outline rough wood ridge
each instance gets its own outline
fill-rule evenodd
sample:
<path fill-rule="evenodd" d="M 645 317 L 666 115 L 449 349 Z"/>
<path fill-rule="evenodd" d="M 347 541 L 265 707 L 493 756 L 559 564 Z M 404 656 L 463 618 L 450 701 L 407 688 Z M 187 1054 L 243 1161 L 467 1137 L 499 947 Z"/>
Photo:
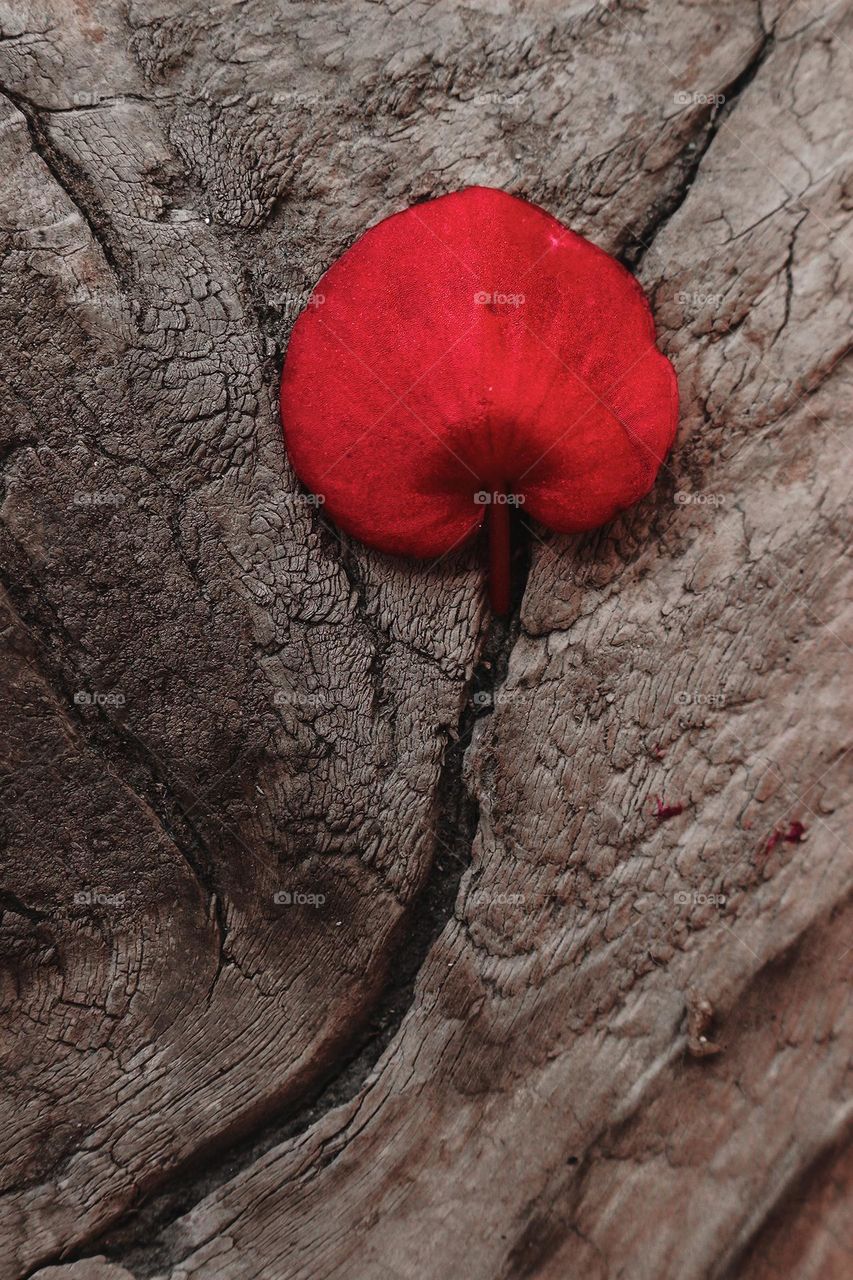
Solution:
<path fill-rule="evenodd" d="M 832 1279 L 850 1274 L 849 918 L 850 634 L 843 553 L 850 468 L 852 6 L 740 0 L 462 4 L 256 0 L 0 0 L 0 351 L 4 762 L 0 886 L 1 1123 L 0 1280 L 525 1280 Z M 625 518 L 590 537 L 526 534 L 528 575 L 508 626 L 490 623 L 475 547 L 428 567 L 389 561 L 339 537 L 299 490 L 283 453 L 274 395 L 289 327 L 323 269 L 368 225 L 407 204 L 477 182 L 530 197 L 632 266 L 647 289 L 684 397 L 678 444 L 652 495 Z"/>

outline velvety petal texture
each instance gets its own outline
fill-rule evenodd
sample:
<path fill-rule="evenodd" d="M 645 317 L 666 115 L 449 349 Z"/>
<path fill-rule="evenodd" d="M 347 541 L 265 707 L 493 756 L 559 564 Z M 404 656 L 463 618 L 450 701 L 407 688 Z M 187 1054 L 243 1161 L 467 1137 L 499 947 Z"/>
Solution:
<path fill-rule="evenodd" d="M 382 551 L 432 558 L 444 554 L 479 527 L 488 509 L 481 494 L 502 491 L 521 496 L 524 511 L 556 531 L 573 532 L 597 526 L 648 492 L 675 435 L 678 405 L 675 371 L 656 347 L 654 325 L 645 296 L 634 278 L 614 259 L 531 203 L 494 189 L 475 187 L 408 208 L 371 228 L 325 273 L 292 333 L 282 377 L 281 412 L 286 444 L 296 472 L 309 490 L 324 497 L 326 514 L 345 530 Z"/>

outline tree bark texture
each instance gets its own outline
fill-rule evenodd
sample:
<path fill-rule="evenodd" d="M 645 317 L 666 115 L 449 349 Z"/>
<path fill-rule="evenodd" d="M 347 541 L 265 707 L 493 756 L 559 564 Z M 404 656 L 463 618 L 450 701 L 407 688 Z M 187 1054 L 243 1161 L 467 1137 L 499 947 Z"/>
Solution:
<path fill-rule="evenodd" d="M 1 1088 L 0 1280 L 574 1280 L 833 1279 L 851 1274 L 849 921 L 850 580 L 843 557 L 850 485 L 852 6 L 766 0 L 450 4 L 257 0 L 5 0 L 0 1 L 0 167 L 4 798 L 0 917 Z M 367 226 L 409 204 L 479 182 L 532 199 L 630 265 L 647 291 L 683 395 L 679 438 L 651 496 L 607 528 L 576 538 L 517 528 L 512 612 L 494 621 L 485 598 L 483 541 L 430 566 L 385 558 L 343 537 L 302 494 L 285 457 L 275 397 L 288 330 L 322 272 Z"/>

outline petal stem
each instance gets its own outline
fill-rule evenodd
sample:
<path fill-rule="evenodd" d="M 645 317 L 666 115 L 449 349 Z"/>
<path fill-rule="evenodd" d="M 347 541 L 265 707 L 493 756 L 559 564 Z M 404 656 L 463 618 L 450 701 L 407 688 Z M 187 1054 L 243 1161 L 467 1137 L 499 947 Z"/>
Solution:
<path fill-rule="evenodd" d="M 496 615 L 504 616 L 509 612 L 510 598 L 510 512 L 506 484 L 500 484 L 492 493 L 488 518 L 489 530 L 489 594 L 491 606 Z"/>

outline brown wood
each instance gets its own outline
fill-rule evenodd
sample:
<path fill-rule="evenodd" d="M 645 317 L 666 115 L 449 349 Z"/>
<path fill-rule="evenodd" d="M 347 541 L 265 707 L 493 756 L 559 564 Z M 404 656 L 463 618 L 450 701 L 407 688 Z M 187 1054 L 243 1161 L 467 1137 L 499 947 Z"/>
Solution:
<path fill-rule="evenodd" d="M 850 645 L 843 560 L 849 475 L 851 7 L 796 3 L 423 5 L 27 0 L 0 4 L 0 362 L 5 750 L 0 918 L 2 1137 L 0 1280 L 319 1280 L 779 1277 L 831 1280 L 850 1274 L 849 1135 Z M 484 601 L 484 544 L 429 566 L 390 561 L 342 538 L 301 494 L 284 457 L 274 398 L 287 331 L 322 271 L 368 224 L 409 203 L 478 181 L 534 199 L 634 267 L 652 299 L 663 346 L 678 368 L 683 404 L 678 444 L 651 497 L 610 527 L 578 539 L 531 529 L 515 554 L 513 611 L 495 622 Z"/>

